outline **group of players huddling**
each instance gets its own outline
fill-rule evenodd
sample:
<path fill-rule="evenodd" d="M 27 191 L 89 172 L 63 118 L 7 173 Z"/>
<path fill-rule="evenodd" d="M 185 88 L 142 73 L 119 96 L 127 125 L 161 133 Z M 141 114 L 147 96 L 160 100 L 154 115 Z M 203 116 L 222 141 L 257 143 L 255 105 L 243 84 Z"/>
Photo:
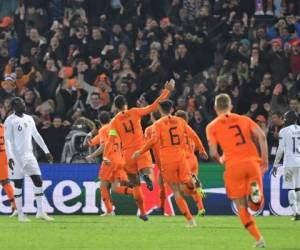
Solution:
<path fill-rule="evenodd" d="M 107 210 L 103 215 L 114 215 L 112 200 L 110 193 L 110 186 L 112 191 L 121 194 L 132 195 L 139 210 L 139 218 L 148 222 L 148 218 L 144 206 L 144 199 L 140 182 L 140 178 L 144 180 L 149 190 L 153 191 L 152 172 L 152 158 L 150 153 L 152 149 L 154 160 L 160 171 L 159 177 L 161 208 L 163 212 L 166 196 L 166 184 L 171 188 L 177 206 L 188 222 L 187 227 L 197 227 L 184 196 L 191 196 L 197 205 L 199 214 L 204 216 L 205 212 L 202 200 L 204 194 L 198 179 L 198 162 L 194 151 L 198 151 L 201 157 L 206 160 L 208 156 L 198 136 L 187 123 L 188 117 L 186 112 L 179 110 L 173 115 L 173 102 L 167 98 L 175 87 L 175 80 L 167 81 L 161 94 L 151 105 L 141 108 L 134 108 L 128 109 L 126 99 L 120 95 L 116 96 L 113 103 L 117 113 L 111 121 L 109 112 L 101 111 L 99 118 L 101 127 L 96 137 L 88 139 L 87 145 L 100 145 L 98 149 L 86 158 L 92 159 L 101 154 L 103 159 L 99 172 L 101 197 Z M 226 94 L 221 94 L 215 97 L 215 110 L 218 116 L 205 128 L 211 157 L 218 162 L 225 165 L 224 179 L 227 195 L 235 204 L 238 210 L 240 219 L 245 228 L 255 239 L 255 247 L 265 247 L 265 242 L 249 210 L 258 211 L 264 206 L 263 186 L 262 177 L 268 169 L 268 149 L 265 135 L 258 125 L 248 117 L 231 113 L 232 106 L 230 97 Z M 42 204 L 43 191 L 41 173 L 32 149 L 32 137 L 42 149 L 46 155 L 49 162 L 53 161 L 52 156 L 37 130 L 33 118 L 25 114 L 25 103 L 21 98 L 16 97 L 12 101 L 14 113 L 7 118 L 4 125 L 0 125 L 0 181 L 11 203 L 13 210 L 12 216 L 18 216 L 20 223 L 29 221 L 22 211 L 22 187 L 25 174 L 33 180 L 37 209 L 36 217 L 49 221 L 54 220 L 43 211 Z M 272 174 L 276 176 L 280 160 L 284 153 L 284 188 L 289 189 L 288 198 L 296 220 L 300 220 L 300 128 L 297 124 L 298 117 L 295 112 L 290 111 L 285 114 L 285 128 L 280 131 L 280 140 Z M 150 114 L 153 124 L 143 132 L 141 124 L 142 117 Z M 9 181 L 9 176 L 14 182 L 14 190 Z M 219 154 L 218 146 L 222 149 L 223 155 Z"/>

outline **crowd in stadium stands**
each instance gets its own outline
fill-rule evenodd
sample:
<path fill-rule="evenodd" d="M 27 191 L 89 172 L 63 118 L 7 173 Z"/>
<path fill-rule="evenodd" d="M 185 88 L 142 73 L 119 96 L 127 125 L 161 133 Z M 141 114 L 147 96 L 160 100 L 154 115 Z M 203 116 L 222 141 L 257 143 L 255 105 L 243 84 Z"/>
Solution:
<path fill-rule="evenodd" d="M 0 104 L 0 114 L 2 122 L 11 112 L 10 99 L 15 95 L 23 97 L 27 106 L 27 113 L 33 115 L 40 131 L 53 154 L 56 161 L 60 161 L 66 136 L 76 123 L 88 132 L 98 127 L 98 113 L 103 110 L 112 111 L 112 100 L 116 94 L 123 94 L 127 99 L 130 106 L 145 106 L 157 97 L 166 80 L 172 78 L 176 79 L 176 90 L 171 97 L 174 101 L 176 109 L 183 109 L 189 113 L 191 126 L 205 143 L 205 126 L 215 115 L 213 107 L 214 96 L 222 92 L 228 93 L 233 99 L 234 112 L 248 115 L 262 127 L 268 138 L 271 155 L 274 155 L 278 140 L 278 133 L 283 124 L 282 114 L 290 108 L 300 112 L 300 21 L 300 3 L 296 0 L 89 0 L 16 0 L 6 1 L 0 0 L 0 69 L 1 73 Z M 149 122 L 148 118 L 142 121 L 145 128 Z"/>

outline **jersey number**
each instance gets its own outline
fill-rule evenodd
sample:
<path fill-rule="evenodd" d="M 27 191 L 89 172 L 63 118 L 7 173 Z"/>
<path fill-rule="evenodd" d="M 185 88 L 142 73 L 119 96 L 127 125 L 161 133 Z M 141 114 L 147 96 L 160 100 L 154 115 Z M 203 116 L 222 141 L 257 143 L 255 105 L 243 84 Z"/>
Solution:
<path fill-rule="evenodd" d="M 246 142 L 245 138 L 243 134 L 239 125 L 233 125 L 229 127 L 229 129 L 233 129 L 237 131 L 236 132 L 235 136 L 238 137 L 239 137 L 239 139 L 237 143 L 236 144 L 237 146 L 245 144 Z"/>
<path fill-rule="evenodd" d="M 0 152 L 4 152 L 5 151 L 4 142 L 4 138 L 2 135 L 0 138 Z"/>
<path fill-rule="evenodd" d="M 126 133 L 133 133 L 134 135 L 134 128 L 132 120 L 129 120 L 129 122 L 128 127 L 123 121 L 123 126 Z"/>
<path fill-rule="evenodd" d="M 178 128 L 177 127 L 173 127 L 169 129 L 169 133 L 170 137 L 171 145 L 178 145 L 180 144 L 180 140 L 179 135 L 175 134 L 174 135 L 174 131 Z"/>
<path fill-rule="evenodd" d="M 293 143 L 293 153 L 296 154 L 294 153 L 300 154 L 300 152 L 298 148 L 299 144 L 300 137 L 292 137 Z M 296 145 L 297 142 L 297 147 Z"/>

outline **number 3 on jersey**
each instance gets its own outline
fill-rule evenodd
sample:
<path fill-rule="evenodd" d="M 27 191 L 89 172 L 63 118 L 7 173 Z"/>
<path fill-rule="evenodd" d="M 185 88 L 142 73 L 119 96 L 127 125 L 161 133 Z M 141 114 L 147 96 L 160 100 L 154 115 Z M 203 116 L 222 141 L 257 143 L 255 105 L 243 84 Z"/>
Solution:
<path fill-rule="evenodd" d="M 128 124 L 127 124 L 124 122 L 123 121 L 123 126 L 126 133 L 133 133 L 134 135 L 135 130 L 134 132 L 134 128 L 132 120 L 129 120 Z"/>
<path fill-rule="evenodd" d="M 233 125 L 228 128 L 236 131 L 235 136 L 238 137 L 238 141 L 236 142 L 236 146 L 239 146 L 245 144 L 246 142 L 245 138 L 239 125 Z"/>

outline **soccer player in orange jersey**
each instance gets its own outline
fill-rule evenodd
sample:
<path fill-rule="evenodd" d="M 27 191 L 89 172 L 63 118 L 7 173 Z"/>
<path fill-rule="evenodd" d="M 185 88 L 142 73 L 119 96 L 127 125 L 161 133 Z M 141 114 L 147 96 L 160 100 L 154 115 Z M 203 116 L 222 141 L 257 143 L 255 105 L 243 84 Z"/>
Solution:
<path fill-rule="evenodd" d="M 122 144 L 122 151 L 125 162 L 125 168 L 129 178 L 130 183 L 133 185 L 133 194 L 140 212 L 139 218 L 145 221 L 148 220 L 144 206 L 144 200 L 140 184 L 140 179 L 139 174 L 142 174 L 149 190 L 153 191 L 153 183 L 149 176 L 152 170 L 152 162 L 150 152 L 146 152 L 143 156 L 138 159 L 132 159 L 132 154 L 145 144 L 145 139 L 141 124 L 141 118 L 149 114 L 158 108 L 159 102 L 167 98 L 175 86 L 175 80 L 171 80 L 165 84 L 165 87 L 160 96 L 156 99 L 154 103 L 143 108 L 134 108 L 128 109 L 125 97 L 121 95 L 116 96 L 114 100 L 114 106 L 120 112 L 111 120 L 111 143 L 113 143 L 113 138 L 117 136 L 120 137 Z"/>
<path fill-rule="evenodd" d="M 5 147 L 4 138 L 4 127 L 2 123 L 0 123 L 0 183 L 5 191 L 11 204 L 13 211 L 13 215 L 16 208 L 16 206 L 14 197 L 14 193 L 13 188 L 9 181 L 8 176 L 8 164 Z"/>
<path fill-rule="evenodd" d="M 196 147 L 195 146 L 195 142 L 190 138 L 186 135 L 185 136 L 186 138 L 185 143 L 186 157 L 187 165 L 192 175 L 192 177 L 197 187 L 197 192 L 194 192 L 194 190 L 183 190 L 187 195 L 191 195 L 191 196 L 197 205 L 198 211 L 198 215 L 204 216 L 205 214 L 205 209 L 203 203 L 202 198 L 204 195 L 201 185 L 198 179 L 198 169 L 199 167 L 198 160 L 195 154 Z M 183 119 L 187 122 L 188 122 L 188 113 L 182 110 L 177 110 L 179 111 L 176 111 L 175 115 L 182 118 Z M 204 150 L 203 145 L 202 145 L 201 149 L 196 149 L 202 151 Z"/>
<path fill-rule="evenodd" d="M 186 134 L 195 141 L 196 147 L 200 149 L 203 145 L 196 134 L 182 118 L 171 115 L 172 109 L 172 102 L 168 100 L 160 103 L 159 107 L 162 117 L 161 119 L 154 123 L 152 133 L 151 139 L 133 154 L 132 158 L 136 159 L 143 156 L 143 154 L 149 150 L 154 145 L 158 143 L 160 144 L 160 160 L 163 179 L 169 184 L 173 191 L 176 203 L 181 212 L 186 218 L 188 222 L 188 226 L 191 227 L 197 226 L 193 218 L 188 207 L 188 206 L 181 193 L 181 189 L 186 187 L 192 190 L 195 189 L 194 183 L 192 182 L 190 170 L 186 165 L 186 154 L 184 145 L 185 141 L 185 136 Z M 203 147 L 200 153 L 201 157 L 208 159 L 207 155 Z"/>
<path fill-rule="evenodd" d="M 158 143 L 154 145 L 151 149 L 154 157 L 154 160 L 158 167 L 159 171 L 159 176 L 158 183 L 160 187 L 160 198 L 161 204 L 159 209 L 162 215 L 164 215 L 165 206 L 166 198 L 166 192 L 167 194 L 166 186 L 162 177 L 161 172 L 160 153 L 160 148 L 159 141 Z M 154 123 L 161 118 L 161 115 L 159 111 L 157 110 L 151 113 L 151 120 L 153 124 L 151 125 L 146 128 L 145 133 L 145 138 L 146 140 L 150 140 L 151 139 L 153 126 Z"/>
<path fill-rule="evenodd" d="M 103 161 L 100 168 L 99 172 L 100 188 L 101 197 L 105 205 L 106 209 L 106 213 L 102 214 L 102 216 L 110 215 L 114 215 L 112 200 L 109 190 L 109 186 L 113 183 L 113 191 L 122 194 L 132 194 L 132 189 L 125 187 L 121 187 L 120 184 L 121 181 L 127 181 L 127 177 L 124 168 L 124 162 L 122 158 L 121 151 L 121 145 L 120 140 L 115 141 L 112 149 L 106 148 L 105 147 L 101 149 L 101 146 L 105 145 L 109 136 L 109 132 L 110 126 L 109 124 L 110 120 L 110 115 L 107 111 L 102 111 L 99 116 L 100 123 L 101 127 L 99 130 L 98 135 L 89 141 L 89 145 L 100 145 L 100 149 L 96 151 L 87 157 L 88 160 L 94 158 L 102 152 L 100 151 L 104 151 L 103 156 Z M 113 160 L 111 162 L 106 162 L 106 157 Z M 98 143 L 93 139 L 98 138 Z"/>
<path fill-rule="evenodd" d="M 241 221 L 250 234 L 255 238 L 256 242 L 255 246 L 261 248 L 265 246 L 264 240 L 256 225 L 254 218 L 248 211 L 248 206 L 253 210 L 258 211 L 263 205 L 264 200 L 262 176 L 268 168 L 268 153 L 266 138 L 264 133 L 257 124 L 247 117 L 231 113 L 232 106 L 230 97 L 226 94 L 219 94 L 215 100 L 215 109 L 218 117 L 207 126 L 206 131 L 210 149 L 210 154 L 217 162 L 224 163 L 225 167 L 224 179 L 226 191 L 228 196 L 235 204 L 238 210 Z M 218 152 L 218 144 L 221 148 L 224 154 L 221 158 Z M 259 147 L 259 152 L 256 146 L 255 142 L 257 142 Z"/>

